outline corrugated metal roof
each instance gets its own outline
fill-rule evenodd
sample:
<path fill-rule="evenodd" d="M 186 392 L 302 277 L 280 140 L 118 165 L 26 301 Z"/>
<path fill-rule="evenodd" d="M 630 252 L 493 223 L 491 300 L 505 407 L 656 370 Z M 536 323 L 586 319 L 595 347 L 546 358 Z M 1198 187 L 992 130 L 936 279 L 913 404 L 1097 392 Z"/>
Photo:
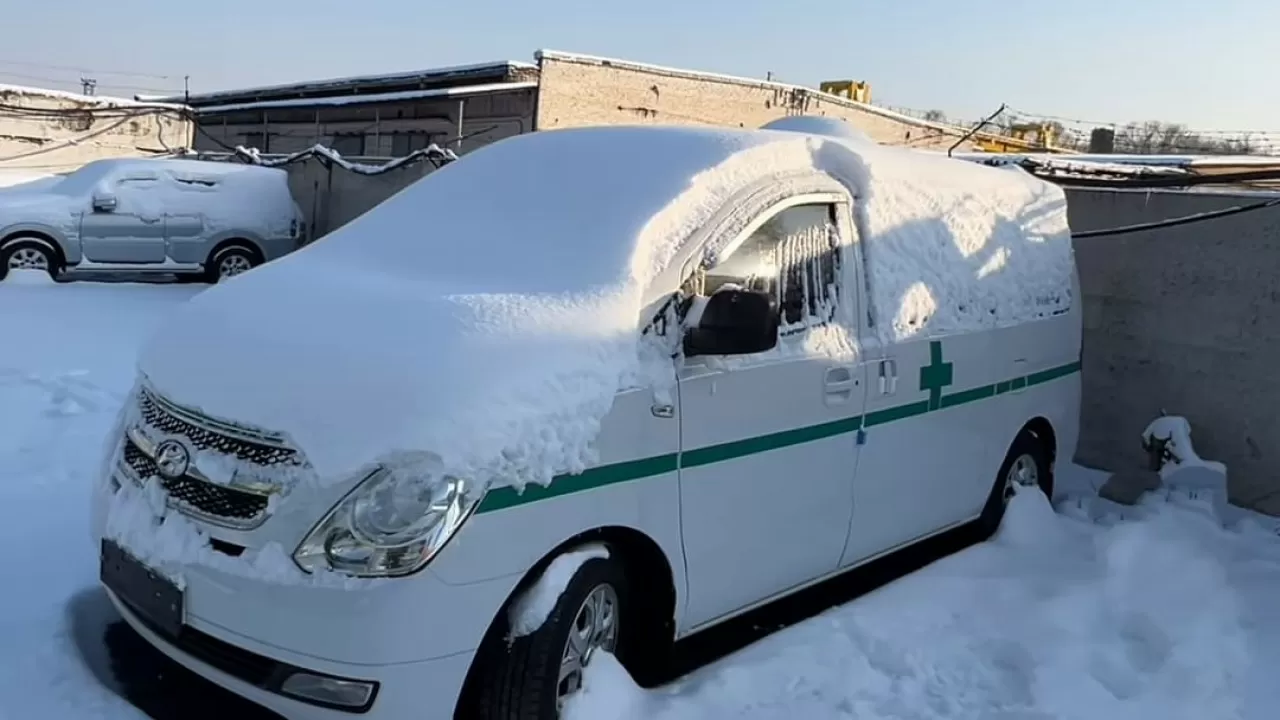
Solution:
<path fill-rule="evenodd" d="M 507 81 L 515 76 L 537 74 L 537 65 L 515 61 L 494 62 L 382 74 L 353 76 L 295 83 L 237 89 L 163 97 L 138 96 L 139 100 L 186 103 L 193 107 L 307 98 L 380 93 L 434 88 L 449 85 L 480 84 Z"/>

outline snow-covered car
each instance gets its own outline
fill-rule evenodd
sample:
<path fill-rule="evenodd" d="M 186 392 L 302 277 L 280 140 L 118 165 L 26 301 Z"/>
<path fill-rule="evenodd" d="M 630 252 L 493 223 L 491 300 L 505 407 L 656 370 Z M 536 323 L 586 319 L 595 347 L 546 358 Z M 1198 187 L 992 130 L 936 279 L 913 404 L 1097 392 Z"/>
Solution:
<path fill-rule="evenodd" d="M 300 210 L 289 192 L 286 172 L 276 168 L 199 160 L 122 158 L 96 160 L 60 178 L 50 178 L 0 191 L 0 281 L 13 269 L 43 270 L 54 277 L 81 272 L 171 273 L 183 279 L 213 282 L 241 273 L 297 249 L 303 240 L 304 226 Z"/>
<path fill-rule="evenodd" d="M 646 126 L 548 130 L 494 142 L 425 177 L 315 245 L 196 296 L 166 320 L 140 352 L 138 382 L 123 409 L 94 492 L 92 519 L 104 587 L 127 622 L 152 644 L 194 672 L 290 718 L 378 717 L 552 718 L 576 695 L 587 663 L 607 650 L 644 681 L 675 640 L 950 528 L 973 522 L 992 531 L 1018 486 L 1054 493 L 1054 462 L 1072 458 L 1078 433 L 1081 315 L 1064 193 L 1016 168 L 992 168 L 834 134 Z M 267 306 L 280 326 L 260 321 Z"/>

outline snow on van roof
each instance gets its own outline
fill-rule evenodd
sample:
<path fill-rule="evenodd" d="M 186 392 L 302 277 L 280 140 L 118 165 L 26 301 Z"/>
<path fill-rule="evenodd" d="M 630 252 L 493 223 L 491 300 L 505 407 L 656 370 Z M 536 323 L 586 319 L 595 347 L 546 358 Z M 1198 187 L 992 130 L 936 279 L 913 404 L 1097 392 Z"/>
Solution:
<path fill-rule="evenodd" d="M 594 439 L 619 390 L 649 386 L 660 392 L 673 375 L 668 347 L 649 354 L 636 325 L 678 286 L 680 269 L 694 256 L 693 234 L 744 189 L 805 174 L 834 178 L 853 194 L 879 328 L 900 337 L 975 329 L 1029 320 L 1059 308 L 1069 290 L 1072 264 L 1062 191 L 1018 169 L 996 169 L 852 139 L 783 131 L 614 126 L 546 131 L 512 137 L 484 147 L 425 177 L 319 242 L 202 293 L 172 317 L 143 352 L 140 367 L 157 390 L 212 415 L 290 434 L 323 479 L 338 483 L 375 460 L 390 462 L 405 452 L 431 452 L 454 475 L 521 486 L 595 463 Z"/>

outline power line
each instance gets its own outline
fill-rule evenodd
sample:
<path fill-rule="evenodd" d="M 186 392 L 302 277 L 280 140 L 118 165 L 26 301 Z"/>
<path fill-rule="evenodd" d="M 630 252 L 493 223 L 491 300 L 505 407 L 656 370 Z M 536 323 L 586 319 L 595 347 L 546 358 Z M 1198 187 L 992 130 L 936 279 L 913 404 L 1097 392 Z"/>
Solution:
<path fill-rule="evenodd" d="M 109 70 L 80 67 L 18 61 L 0 60 L 0 66 L 5 66 L 70 72 L 80 74 L 118 76 L 162 80 L 176 80 L 173 76 L 127 71 Z"/>
<path fill-rule="evenodd" d="M 61 78 L 0 71 L 0 78 L 11 79 L 28 83 L 34 82 L 49 85 L 60 85 L 69 88 L 80 84 L 80 79 Z M 163 93 L 172 94 L 174 90 L 121 84 L 98 82 L 98 88 L 102 88 L 141 93 Z M 92 73 L 80 77 L 95 77 Z M 62 88 L 50 88 L 54 89 L 64 89 Z"/>
<path fill-rule="evenodd" d="M 1196 223 L 1242 213 L 1280 206 L 1280 198 L 1275 198 L 1252 204 L 1234 206 L 1219 210 L 1189 215 L 1162 221 L 1143 223 L 1104 229 L 1071 233 L 1074 240 L 1078 239 L 1111 236 Z"/>

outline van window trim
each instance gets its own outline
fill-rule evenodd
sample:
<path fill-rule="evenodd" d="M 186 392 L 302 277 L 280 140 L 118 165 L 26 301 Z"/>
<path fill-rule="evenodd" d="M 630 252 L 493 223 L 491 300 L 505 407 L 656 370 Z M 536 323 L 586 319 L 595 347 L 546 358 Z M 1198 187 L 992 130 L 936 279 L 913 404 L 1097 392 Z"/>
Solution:
<path fill-rule="evenodd" d="M 800 194 L 787 197 L 768 206 L 744 226 L 728 241 L 721 245 L 716 245 L 712 237 L 701 255 L 700 269 L 709 269 L 722 260 L 731 256 L 759 228 L 785 210 L 802 205 L 830 205 L 838 207 L 842 204 L 849 206 L 850 197 L 832 192 L 821 191 Z M 841 236 L 839 246 L 847 245 L 846 238 Z M 683 273 L 682 281 L 687 280 L 688 274 Z M 842 229 L 836 223 L 838 232 Z"/>

